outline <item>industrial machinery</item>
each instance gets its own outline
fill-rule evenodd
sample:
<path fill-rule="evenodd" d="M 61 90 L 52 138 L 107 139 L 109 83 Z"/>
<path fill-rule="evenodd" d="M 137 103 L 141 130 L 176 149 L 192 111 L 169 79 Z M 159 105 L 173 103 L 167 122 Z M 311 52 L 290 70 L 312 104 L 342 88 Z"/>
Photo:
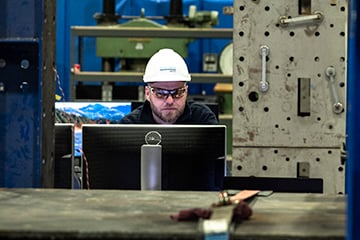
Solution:
<path fill-rule="evenodd" d="M 123 73 L 129 72 L 142 73 L 149 58 L 160 48 L 172 48 L 185 58 L 188 56 L 188 44 L 197 38 L 183 36 L 179 35 L 166 38 L 158 36 L 155 30 L 182 29 L 210 28 L 218 24 L 218 11 L 197 11 L 195 4 L 190 6 L 188 16 L 183 16 L 183 4 L 181 0 L 172 0 L 170 3 L 170 16 L 145 16 L 145 9 L 141 9 L 141 16 L 119 16 L 114 13 L 114 4 L 109 4 L 110 1 L 104 1 L 104 13 L 93 15 L 97 22 L 97 26 L 116 31 L 119 30 L 140 30 L 149 31 L 150 35 L 143 37 L 137 37 L 130 33 L 127 37 L 105 36 L 96 36 L 96 56 L 102 58 L 102 72 L 116 72 L 120 71 Z M 113 83 L 106 81 L 102 81 L 102 100 L 112 100 L 112 87 Z M 143 90 L 139 89 L 140 100 Z M 164 25 L 160 24 L 159 21 L 166 21 Z M 211 64 L 211 60 L 204 64 Z"/>
<path fill-rule="evenodd" d="M 96 37 L 96 56 L 104 58 L 120 58 L 121 64 L 121 70 L 143 72 L 145 68 L 145 64 L 151 56 L 161 48 L 171 48 L 173 49 L 184 57 L 187 57 L 188 53 L 187 45 L 195 39 L 183 38 L 172 38 L 168 39 L 158 38 L 154 35 L 146 38 L 119 38 L 115 37 L 111 38 L 107 37 Z M 107 24 L 103 19 L 102 15 L 96 14 L 95 17 L 99 23 L 99 25 L 106 25 L 112 28 L 132 27 L 139 28 L 158 28 L 162 29 L 174 27 L 182 27 L 186 28 L 195 27 L 211 27 L 218 24 L 218 19 L 217 18 L 218 12 L 214 11 L 196 12 L 196 5 L 191 5 L 189 11 L 189 16 L 182 16 L 182 1 L 171 1 L 170 16 L 160 17 L 145 17 L 145 9 L 142 9 L 141 16 L 132 18 L 128 21 L 121 24 Z M 166 20 L 167 24 L 163 25 L 155 21 L 161 19 Z"/>
<path fill-rule="evenodd" d="M 234 0 L 234 30 L 233 95 L 233 136 L 232 175 L 242 177 L 261 177 L 266 178 L 301 179 L 308 182 L 310 188 L 313 180 L 318 179 L 323 181 L 321 192 L 341 194 L 345 192 L 346 88 L 347 53 L 346 46 L 348 5 L 346 0 L 316 1 L 307 0 L 297 1 L 262 1 Z"/>

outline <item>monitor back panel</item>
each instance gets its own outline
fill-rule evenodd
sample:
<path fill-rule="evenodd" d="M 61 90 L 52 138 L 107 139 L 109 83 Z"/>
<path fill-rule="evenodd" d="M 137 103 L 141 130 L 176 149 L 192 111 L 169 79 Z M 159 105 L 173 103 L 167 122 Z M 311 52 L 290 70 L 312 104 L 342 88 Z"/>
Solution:
<path fill-rule="evenodd" d="M 54 182 L 55 188 L 73 188 L 73 162 L 74 140 L 74 124 L 60 124 L 56 123 L 55 126 L 55 169 Z"/>
<path fill-rule="evenodd" d="M 120 125 L 83 125 L 83 147 L 84 155 L 83 188 L 96 189 L 140 189 L 141 175 L 140 171 L 141 167 L 141 146 L 146 144 L 145 137 L 148 133 L 153 131 L 161 135 L 162 161 L 161 165 L 162 179 L 162 190 L 174 190 L 215 191 L 222 190 L 223 180 L 225 173 L 226 151 L 226 126 L 220 125 L 140 125 L 118 124 Z"/>

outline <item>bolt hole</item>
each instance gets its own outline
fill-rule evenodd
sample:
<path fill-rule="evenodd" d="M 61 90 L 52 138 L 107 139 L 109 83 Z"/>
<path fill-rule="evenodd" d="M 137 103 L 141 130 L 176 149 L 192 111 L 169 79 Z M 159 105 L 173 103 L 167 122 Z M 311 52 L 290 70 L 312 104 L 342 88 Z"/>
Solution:
<path fill-rule="evenodd" d="M 259 100 L 259 97 L 258 93 L 253 91 L 253 92 L 250 93 L 248 97 L 251 102 L 255 102 Z"/>

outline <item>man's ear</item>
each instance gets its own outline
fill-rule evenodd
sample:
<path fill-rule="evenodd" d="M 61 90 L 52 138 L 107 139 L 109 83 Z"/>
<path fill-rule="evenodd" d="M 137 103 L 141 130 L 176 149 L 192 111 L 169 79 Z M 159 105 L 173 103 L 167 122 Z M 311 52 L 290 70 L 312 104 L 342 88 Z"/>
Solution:
<path fill-rule="evenodd" d="M 146 100 L 150 101 L 150 96 L 151 92 L 149 88 L 150 87 L 145 86 L 144 90 L 145 98 Z"/>

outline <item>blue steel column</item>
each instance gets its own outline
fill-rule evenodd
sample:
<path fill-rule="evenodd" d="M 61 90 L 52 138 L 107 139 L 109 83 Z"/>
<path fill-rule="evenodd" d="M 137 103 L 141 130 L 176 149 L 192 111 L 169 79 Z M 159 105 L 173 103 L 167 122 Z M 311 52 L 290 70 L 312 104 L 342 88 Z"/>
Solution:
<path fill-rule="evenodd" d="M 39 13 L 41 9 L 41 1 L 29 1 L 8 0 L 4 1 L 0 1 L 0 14 L 2 18 L 0 34 L 0 45 L 3 46 L 3 50 L 0 54 L 0 58 L 3 63 L 0 69 L 0 81 L 2 86 L 2 90 L 0 94 L 0 121 L 2 130 L 1 133 L 1 161 L 0 165 L 1 175 L 0 185 L 3 187 L 35 187 L 40 186 L 40 119 L 41 105 L 38 82 L 39 76 L 39 57 L 35 63 L 34 58 L 27 56 L 30 52 L 25 53 L 20 57 L 22 46 L 30 46 L 39 44 L 39 39 L 41 18 Z M 26 72 L 28 70 L 21 66 L 21 61 L 29 61 L 29 70 L 37 72 L 27 75 Z M 26 89 L 26 83 L 28 83 L 28 89 Z"/>
<path fill-rule="evenodd" d="M 53 69 L 54 64 L 52 47 L 49 42 L 55 19 L 49 12 L 44 12 L 50 7 L 41 0 L 0 0 L 0 7 L 0 187 L 30 187 L 51 186 L 51 170 L 53 153 L 52 134 L 46 134 L 53 129 L 54 119 L 52 112 L 55 95 L 52 86 L 54 86 Z M 56 1 L 45 1 L 56 5 Z M 46 170 L 46 175 L 41 171 Z"/>
<path fill-rule="evenodd" d="M 347 127 L 348 139 L 347 143 L 348 149 L 347 175 L 347 190 L 348 194 L 347 215 L 347 239 L 352 240 L 352 239 L 356 240 L 360 239 L 360 191 L 360 131 L 360 100 L 358 91 L 360 90 L 360 66 L 359 64 L 360 48 L 359 44 L 360 40 L 360 28 L 358 14 L 360 14 L 359 7 L 356 0 L 351 0 L 349 3 L 349 13 L 348 62 L 348 106 Z"/>

